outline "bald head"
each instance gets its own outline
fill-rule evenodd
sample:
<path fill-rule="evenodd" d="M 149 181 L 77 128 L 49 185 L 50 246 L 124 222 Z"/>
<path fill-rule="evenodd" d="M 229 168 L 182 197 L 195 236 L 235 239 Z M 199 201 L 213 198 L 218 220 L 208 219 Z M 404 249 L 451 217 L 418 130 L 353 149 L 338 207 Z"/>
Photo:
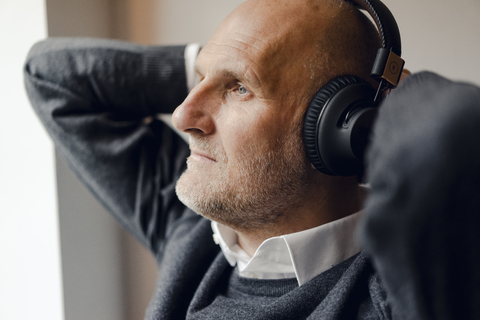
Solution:
<path fill-rule="evenodd" d="M 343 0 L 320 0 L 333 10 L 334 12 L 325 28 L 320 30 L 316 40 L 316 44 L 317 48 L 311 69 L 314 76 L 314 80 L 312 84 L 315 88 L 315 91 L 327 81 L 335 77 L 342 75 L 355 75 L 363 78 L 373 84 L 375 81 L 369 76 L 378 50 L 381 46 L 381 39 L 377 30 L 373 23 L 361 12 L 351 4 Z M 320 19 L 324 16 L 320 12 Z"/>

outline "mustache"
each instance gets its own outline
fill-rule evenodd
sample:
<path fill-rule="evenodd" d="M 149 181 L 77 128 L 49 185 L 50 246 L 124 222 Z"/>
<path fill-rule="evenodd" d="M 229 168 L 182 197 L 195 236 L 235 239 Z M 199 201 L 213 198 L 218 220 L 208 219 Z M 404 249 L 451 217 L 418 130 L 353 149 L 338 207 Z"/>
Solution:
<path fill-rule="evenodd" d="M 191 132 L 189 136 L 189 143 L 190 149 L 194 148 L 206 153 L 210 157 L 219 161 L 226 161 L 226 156 L 223 150 L 221 150 L 217 147 L 216 147 L 211 143 L 210 138 L 204 136 L 198 133 Z"/>

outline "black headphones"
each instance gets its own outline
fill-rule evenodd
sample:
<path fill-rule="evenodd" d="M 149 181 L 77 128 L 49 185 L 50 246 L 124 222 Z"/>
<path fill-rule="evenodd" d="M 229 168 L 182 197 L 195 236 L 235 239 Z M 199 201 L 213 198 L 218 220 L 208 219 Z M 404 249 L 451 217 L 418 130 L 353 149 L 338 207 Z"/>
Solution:
<path fill-rule="evenodd" d="M 371 73 L 371 77 L 379 81 L 379 86 L 377 90 L 364 80 L 355 76 L 340 76 L 328 82 L 316 93 L 309 105 L 304 118 L 303 137 L 306 152 L 310 160 L 317 170 L 329 175 L 351 176 L 363 172 L 363 156 L 377 111 L 378 103 L 377 97 L 382 91 L 393 88 L 397 85 L 405 63 L 401 57 L 401 41 L 397 23 L 388 8 L 378 0 L 348 0 L 362 9 L 367 11 L 373 18 L 381 35 L 383 43 L 377 54 Z"/>

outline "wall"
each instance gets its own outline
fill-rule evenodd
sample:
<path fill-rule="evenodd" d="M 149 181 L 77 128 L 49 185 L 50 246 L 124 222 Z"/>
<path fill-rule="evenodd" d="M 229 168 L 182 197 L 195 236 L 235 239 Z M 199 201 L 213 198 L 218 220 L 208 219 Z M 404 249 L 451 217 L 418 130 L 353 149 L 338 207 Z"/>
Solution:
<path fill-rule="evenodd" d="M 126 304 L 126 287 L 124 283 L 124 258 L 122 242 L 122 231 L 118 224 L 80 182 L 60 157 L 56 156 L 56 167 L 58 191 L 58 209 L 61 243 L 65 319 L 70 320 L 98 319 L 105 320 L 116 320 L 129 319 Z M 115 18 L 117 3 L 109 0 L 46 0 L 48 35 L 52 37 L 90 37 L 113 38 L 115 30 Z"/>
<path fill-rule="evenodd" d="M 464 80 L 480 85 L 480 64 L 478 60 L 478 52 L 480 52 L 480 0 L 459 0 L 455 1 L 445 0 L 383 0 L 390 9 L 396 18 L 399 25 L 402 37 L 404 57 L 406 61 L 406 67 L 414 71 L 431 70 L 453 79 Z"/>
<path fill-rule="evenodd" d="M 0 205 L 0 320 L 21 319 L 58 320 L 63 318 L 63 298 L 61 280 L 60 247 L 56 199 L 53 146 L 30 106 L 24 90 L 22 69 L 28 51 L 33 43 L 46 36 L 45 4 L 43 0 L 0 0 L 0 105 Z"/>

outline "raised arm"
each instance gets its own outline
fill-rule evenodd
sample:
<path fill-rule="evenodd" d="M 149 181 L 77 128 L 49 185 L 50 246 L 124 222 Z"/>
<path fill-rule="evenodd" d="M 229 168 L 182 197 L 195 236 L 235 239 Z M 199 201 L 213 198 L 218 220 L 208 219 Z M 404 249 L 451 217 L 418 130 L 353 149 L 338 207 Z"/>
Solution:
<path fill-rule="evenodd" d="M 478 319 L 480 315 L 480 231 L 480 88 L 468 84 L 450 81 L 431 73 L 421 73 L 409 77 L 386 101 L 381 107 L 374 130 L 374 138 L 368 155 L 370 191 L 366 204 L 363 234 L 366 246 L 385 286 L 395 319 Z"/>
<path fill-rule="evenodd" d="M 184 169 L 188 148 L 185 142 L 163 123 L 154 117 L 157 113 L 170 113 L 187 96 L 184 55 L 185 47 L 147 47 L 118 41 L 91 39 L 50 39 L 36 44 L 29 53 L 24 70 L 26 87 L 31 103 L 54 141 L 58 151 L 62 154 L 72 169 L 104 205 L 146 246 L 157 254 L 168 221 L 180 218 L 185 211 L 174 192 L 175 182 Z"/>

